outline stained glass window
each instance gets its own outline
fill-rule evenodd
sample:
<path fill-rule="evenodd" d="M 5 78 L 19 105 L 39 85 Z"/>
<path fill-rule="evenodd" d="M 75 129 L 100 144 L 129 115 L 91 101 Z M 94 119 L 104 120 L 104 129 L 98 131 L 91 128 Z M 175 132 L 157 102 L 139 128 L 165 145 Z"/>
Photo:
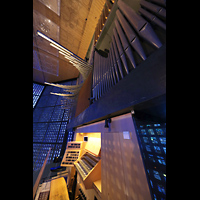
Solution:
<path fill-rule="evenodd" d="M 58 88 L 51 86 L 46 86 L 40 97 L 34 109 L 33 114 L 33 170 L 40 169 L 51 146 L 51 149 L 47 164 L 53 161 L 54 157 L 60 156 L 61 151 L 65 146 L 64 142 L 65 134 L 67 134 L 69 138 L 66 138 L 66 140 L 71 141 L 73 140 L 73 132 L 66 133 L 66 127 L 69 121 L 69 117 L 70 111 L 69 109 L 62 109 L 61 102 L 62 98 L 54 95 L 50 94 L 50 92 L 62 92 L 60 88 Z M 74 81 L 70 81 L 62 83 L 64 85 L 72 85 L 76 84 L 76 80 Z M 36 93 L 36 90 L 33 90 L 33 93 Z"/>
<path fill-rule="evenodd" d="M 152 199 L 156 200 L 161 199 L 166 199 L 166 123 L 145 123 L 143 120 L 142 122 L 136 119 L 137 120 L 134 119 L 135 126 L 138 139 L 143 159 L 145 168 L 149 183 L 150 191 L 151 189 Z"/>
<path fill-rule="evenodd" d="M 44 88 L 44 86 L 39 84 L 33 83 L 33 108 L 34 108 L 42 92 Z"/>

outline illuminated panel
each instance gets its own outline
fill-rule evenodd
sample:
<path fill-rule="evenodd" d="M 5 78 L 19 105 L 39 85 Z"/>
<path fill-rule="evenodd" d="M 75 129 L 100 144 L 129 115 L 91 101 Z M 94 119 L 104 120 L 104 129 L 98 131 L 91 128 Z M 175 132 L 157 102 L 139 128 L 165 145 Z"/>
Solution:
<path fill-rule="evenodd" d="M 148 123 L 139 124 L 138 125 L 136 121 L 137 129 L 137 134 L 140 146 L 141 151 L 143 158 L 145 167 L 149 182 L 149 185 L 154 199 L 165 199 L 166 197 L 166 123 L 152 123 L 146 124 Z"/>
<path fill-rule="evenodd" d="M 75 141 L 71 141 L 73 142 L 68 142 L 67 145 L 66 150 L 61 163 L 61 166 L 73 166 L 74 162 L 79 158 L 81 151 L 82 147 L 83 149 L 82 143 L 84 142 Z"/>
<path fill-rule="evenodd" d="M 54 12 L 59 16 L 60 16 L 60 0 L 50 0 L 52 1 L 48 0 L 38 0 L 45 5 L 47 7 Z"/>
<path fill-rule="evenodd" d="M 51 86 L 45 86 L 44 91 L 40 92 L 37 87 L 33 88 L 33 95 L 37 94 L 41 95 L 33 111 L 33 171 L 40 169 L 44 161 L 50 147 L 52 148 L 49 156 L 48 163 L 52 163 L 55 157 L 59 157 L 61 153 L 65 134 L 67 123 L 68 125 L 69 113 L 67 110 L 61 109 L 61 98 L 50 94 L 50 92 L 60 92 L 60 87 L 59 89 L 55 87 Z M 63 83 L 65 85 L 71 85 L 75 83 L 75 81 L 68 81 Z M 72 140 L 73 136 L 73 132 L 70 132 L 68 140 Z"/>
<path fill-rule="evenodd" d="M 59 26 L 52 21 L 48 18 L 44 16 L 35 10 L 33 10 L 33 46 L 43 50 L 57 56 L 59 55 L 57 50 L 49 45 L 49 42 L 40 37 L 38 37 L 37 32 L 38 31 L 53 39 L 54 41 L 59 42 Z"/>
<path fill-rule="evenodd" d="M 43 90 L 45 86 L 38 84 L 33 83 L 33 108 L 34 108 Z"/>
<path fill-rule="evenodd" d="M 49 44 L 49 42 L 42 38 L 37 36 L 37 31 L 39 31 L 49 37 L 58 42 L 59 42 L 59 26 L 53 22 L 48 18 L 44 16 L 38 12 L 34 10 L 33 11 L 33 68 L 37 70 L 52 74 L 53 75 L 58 76 L 59 72 L 59 54 L 57 50 L 58 49 L 52 48 Z"/>

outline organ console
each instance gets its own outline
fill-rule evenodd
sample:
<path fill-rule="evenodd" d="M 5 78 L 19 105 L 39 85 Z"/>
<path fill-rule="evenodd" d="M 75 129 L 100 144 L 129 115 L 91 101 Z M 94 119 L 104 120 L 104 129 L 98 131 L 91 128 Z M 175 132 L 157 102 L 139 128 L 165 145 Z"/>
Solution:
<path fill-rule="evenodd" d="M 91 189 L 92 187 L 93 182 L 98 180 L 101 179 L 101 161 L 100 157 L 97 157 L 88 152 L 87 152 L 81 156 L 78 160 L 74 162 L 74 165 L 76 169 L 83 181 L 84 185 L 86 189 Z"/>
<path fill-rule="evenodd" d="M 66 150 L 61 163 L 61 166 L 68 167 L 72 167 L 74 163 L 79 157 L 82 153 L 82 151 L 85 146 L 84 142 L 80 141 L 71 141 L 73 142 L 68 142 Z"/>

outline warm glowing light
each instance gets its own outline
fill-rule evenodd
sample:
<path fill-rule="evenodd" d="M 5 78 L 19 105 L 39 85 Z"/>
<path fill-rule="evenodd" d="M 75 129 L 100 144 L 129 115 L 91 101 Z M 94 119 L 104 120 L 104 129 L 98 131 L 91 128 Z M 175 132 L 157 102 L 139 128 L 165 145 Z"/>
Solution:
<path fill-rule="evenodd" d="M 37 35 L 41 37 L 50 42 L 50 46 L 51 46 L 57 49 L 61 55 L 62 54 L 66 59 L 70 60 L 68 61 L 74 65 L 79 71 L 82 75 L 84 80 L 86 79 L 91 69 L 92 69 L 92 65 L 91 65 L 81 58 L 72 52 L 68 50 L 64 47 L 50 38 L 39 31 L 37 31 Z"/>
<path fill-rule="evenodd" d="M 54 41 L 50 38 L 46 36 L 42 33 L 38 31 L 37 30 L 37 35 L 38 35 L 50 42 L 50 45 L 59 50 L 61 49 L 62 50 L 69 54 L 73 54 L 71 52 L 64 48 L 60 45 Z"/>
<path fill-rule="evenodd" d="M 51 39 L 46 36 L 40 32 L 38 31 L 37 30 L 37 35 L 38 35 L 50 42 L 51 42 Z"/>
<path fill-rule="evenodd" d="M 61 51 L 59 51 L 59 53 L 65 56 L 66 54 Z"/>
<path fill-rule="evenodd" d="M 68 51 L 61 46 L 57 44 L 50 43 L 50 47 L 51 46 L 59 50 L 64 52 L 65 54 L 69 55 L 73 54 L 68 52 L 70 51 Z"/>

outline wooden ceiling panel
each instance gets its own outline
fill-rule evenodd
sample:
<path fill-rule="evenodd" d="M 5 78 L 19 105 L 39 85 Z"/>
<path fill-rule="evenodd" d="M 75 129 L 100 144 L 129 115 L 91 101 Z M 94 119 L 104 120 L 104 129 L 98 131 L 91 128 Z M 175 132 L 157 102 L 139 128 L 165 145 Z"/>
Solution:
<path fill-rule="evenodd" d="M 87 18 L 87 22 L 84 30 L 80 45 L 78 53 L 79 56 L 84 59 L 86 55 L 88 49 L 92 38 L 96 27 L 96 25 L 98 22 L 99 17 L 102 11 L 103 7 L 105 3 L 105 0 L 93 0 L 91 4 L 90 10 Z"/>
<path fill-rule="evenodd" d="M 59 4 L 51 5 L 48 4 L 49 1 L 43 0 L 33 0 L 33 49 L 35 56 L 33 56 L 34 61 L 33 72 L 33 81 L 42 83 L 47 82 L 57 82 L 70 79 L 77 78 L 79 74 L 78 70 L 65 59 L 64 56 L 59 54 L 57 50 L 50 46 L 48 42 L 36 35 L 37 29 L 43 33 L 82 58 L 84 59 L 88 49 L 90 43 L 94 33 L 95 28 L 102 10 L 106 0 L 60 0 L 60 12 L 55 12 Z M 37 66 L 36 63 L 39 63 L 40 66 Z"/>

